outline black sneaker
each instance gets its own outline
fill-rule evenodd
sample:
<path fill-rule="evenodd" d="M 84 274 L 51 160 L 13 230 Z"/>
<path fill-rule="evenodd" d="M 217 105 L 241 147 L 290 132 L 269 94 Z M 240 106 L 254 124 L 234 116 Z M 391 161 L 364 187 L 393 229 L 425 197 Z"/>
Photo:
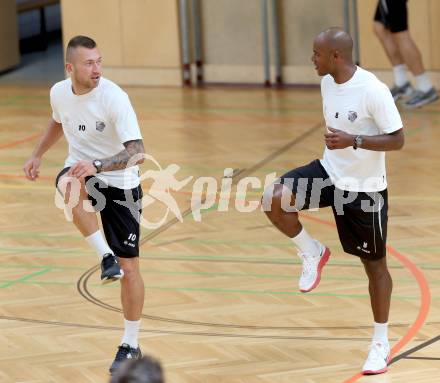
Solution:
<path fill-rule="evenodd" d="M 400 86 L 394 85 L 390 90 L 392 95 L 395 102 L 401 98 L 404 97 L 408 96 L 413 93 L 413 88 L 409 82 L 406 82 L 404 85 Z"/>
<path fill-rule="evenodd" d="M 123 343 L 123 344 L 119 346 L 114 360 L 110 368 L 109 367 L 109 372 L 113 375 L 123 362 L 129 359 L 138 359 L 142 357 L 142 353 L 139 347 L 137 348 L 133 348 L 129 345 L 125 343 Z"/>
<path fill-rule="evenodd" d="M 425 92 L 422 92 L 418 90 L 414 92 L 413 93 L 412 97 L 404 104 L 407 108 L 416 108 L 431 103 L 435 101 L 439 98 L 436 90 L 433 86 L 429 91 Z"/>
<path fill-rule="evenodd" d="M 109 283 L 118 280 L 122 278 L 124 274 L 122 269 L 120 267 L 116 257 L 113 254 L 109 253 L 105 254 L 101 262 L 101 280 L 103 284 Z"/>

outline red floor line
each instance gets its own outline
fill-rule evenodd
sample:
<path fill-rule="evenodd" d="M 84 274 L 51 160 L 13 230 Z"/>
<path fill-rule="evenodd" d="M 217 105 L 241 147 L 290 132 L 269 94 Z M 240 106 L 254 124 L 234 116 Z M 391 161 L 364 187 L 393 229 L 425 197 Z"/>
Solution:
<path fill-rule="evenodd" d="M 391 356 L 395 355 L 406 345 L 411 341 L 422 327 L 428 315 L 431 301 L 431 295 L 428 283 L 423 273 L 411 260 L 401 253 L 396 250 L 391 246 L 387 245 L 388 252 L 394 256 L 414 277 L 420 289 L 421 301 L 419 312 L 416 319 L 402 338 L 392 347 Z M 305 219 L 323 224 L 328 226 L 335 227 L 336 225 L 332 222 L 301 213 L 301 217 Z M 362 373 L 358 373 L 343 381 L 343 383 L 352 383 L 357 381 L 363 377 Z"/>
<path fill-rule="evenodd" d="M 23 174 L 6 174 L 0 173 L 0 179 L 26 179 L 26 176 Z M 55 178 L 55 176 L 39 176 L 38 179 L 41 180 L 54 180 Z"/>
<path fill-rule="evenodd" d="M 28 142 L 33 140 L 41 136 L 43 134 L 40 132 L 35 134 L 21 140 L 15 141 L 1 145 L 0 144 L 0 149 L 4 149 L 9 148 L 20 145 L 20 144 Z"/>

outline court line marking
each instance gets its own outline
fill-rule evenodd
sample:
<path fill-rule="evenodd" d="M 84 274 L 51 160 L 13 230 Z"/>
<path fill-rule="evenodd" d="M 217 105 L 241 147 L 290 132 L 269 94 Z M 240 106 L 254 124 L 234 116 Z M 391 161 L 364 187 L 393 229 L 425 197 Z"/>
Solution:
<path fill-rule="evenodd" d="M 405 334 L 396 345 L 392 346 L 391 355 L 393 356 L 397 354 L 418 332 L 421 328 L 426 320 L 429 311 L 431 296 L 429 287 L 423 273 L 419 270 L 415 264 L 402 254 L 389 245 L 387 245 L 388 251 L 396 257 L 400 262 L 414 277 L 419 287 L 421 294 L 421 304 L 418 315 L 416 319 Z M 302 217 L 330 227 L 334 228 L 335 224 L 331 222 L 305 214 L 301 214 Z M 344 383 L 353 383 L 365 375 L 359 373 L 344 381 Z"/>
<path fill-rule="evenodd" d="M 412 340 L 425 323 L 429 311 L 431 299 L 431 295 L 428 283 L 422 271 L 411 261 L 401 253 L 396 250 L 391 246 L 387 244 L 387 249 L 403 266 L 406 269 L 412 274 L 419 287 L 421 298 L 421 303 L 418 314 L 415 320 L 403 337 L 392 347 L 391 352 L 392 357 L 398 353 L 402 348 Z M 334 228 L 335 224 L 329 221 L 303 214 L 302 217 Z M 351 383 L 355 382 L 364 376 L 361 372 L 347 379 L 342 383 Z M 390 363 L 393 363 L 393 358 Z"/>
<path fill-rule="evenodd" d="M 393 359 L 392 363 L 396 362 L 401 359 L 425 359 L 425 357 L 410 357 L 410 355 L 422 349 L 427 347 L 432 344 L 440 340 L 440 335 L 439 335 L 425 342 L 406 351 L 401 354 Z"/>
<path fill-rule="evenodd" d="M 0 145 L 0 149 L 5 149 L 14 147 L 19 145 L 33 140 L 39 137 L 41 137 L 42 133 L 40 132 L 39 132 L 20 140 L 15 141 Z"/>
<path fill-rule="evenodd" d="M 391 348 L 391 356 L 393 357 L 407 344 L 412 340 L 425 323 L 429 311 L 431 299 L 431 293 L 426 279 L 423 273 L 415 264 L 402 254 L 397 251 L 391 246 L 387 245 L 387 248 L 390 253 L 394 255 L 414 277 L 418 284 L 420 291 L 421 299 L 421 303 L 418 314 L 415 320 L 403 337 Z M 364 376 L 361 372 L 347 379 L 342 383 L 352 383 L 357 381 Z M 397 356 L 391 360 L 390 365 L 401 359 Z"/>
<path fill-rule="evenodd" d="M 30 279 L 40 275 L 42 275 L 50 271 L 52 269 L 49 267 L 44 267 L 43 269 L 26 275 L 17 279 L 9 281 L 1 285 L 0 284 L 0 288 L 6 288 L 15 284 L 30 280 Z"/>
<path fill-rule="evenodd" d="M 267 164 L 275 158 L 293 147 L 319 130 L 323 126 L 321 121 L 312 126 L 312 127 L 288 142 L 280 148 L 269 154 L 261 160 L 256 163 L 249 168 L 240 170 L 232 175 L 232 185 L 236 184 L 241 179 Z M 180 222 L 177 217 L 175 217 L 160 227 L 152 231 L 152 232 L 140 239 L 139 243 L 139 247 L 168 229 L 176 223 Z M 184 218 L 192 213 L 192 208 L 190 207 L 181 213 L 183 218 Z"/>
<path fill-rule="evenodd" d="M 417 266 L 404 256 L 390 246 L 387 246 L 389 252 L 393 254 L 413 275 L 418 283 L 421 291 L 421 305 L 418 316 L 407 332 L 392 349 L 392 355 L 394 355 L 414 337 L 423 325 L 429 311 L 431 297 L 429 287 L 423 274 L 417 267 Z M 283 152 L 315 131 L 322 123 L 319 123 L 299 137 L 288 143 L 276 152 L 271 154 L 245 172 L 247 174 L 260 167 L 264 163 L 268 162 Z M 9 148 L 34 139 L 40 136 L 41 132 L 21 140 L 17 141 L 8 144 L 0 145 L 0 149 Z M 159 228 L 142 239 L 142 244 L 164 231 L 169 227 L 167 222 L 165 229 L 161 230 Z M 351 383 L 356 381 L 362 377 L 362 374 L 358 374 L 343 382 L 346 383 Z M 184 212 L 188 214 L 192 212 L 187 210 Z M 322 224 L 325 220 L 320 220 Z M 28 277 L 32 277 L 31 273 Z M 154 235 L 156 231 L 158 233 Z"/>
<path fill-rule="evenodd" d="M 172 287 L 156 285 L 145 285 L 145 290 L 169 291 L 184 292 L 190 292 L 230 294 L 255 295 L 272 295 L 303 296 L 302 292 L 281 290 L 282 291 L 268 290 L 240 289 L 216 288 L 188 287 Z M 3 283 L 0 288 L 6 288 L 16 284 L 37 285 L 58 285 L 73 286 L 77 284 L 74 282 L 50 281 L 34 281 L 29 279 L 54 271 L 50 266 L 41 270 L 16 279 L 4 279 L 0 278 L 0 283 Z M 346 294 L 344 293 L 324 293 L 313 292 L 307 295 L 313 297 L 344 298 L 350 298 L 369 299 L 369 294 L 357 293 Z M 398 295 L 394 295 L 393 299 L 397 300 L 408 301 L 418 300 L 418 296 Z M 115 284 L 104 285 L 100 284 L 90 284 L 94 287 L 109 289 L 115 289 L 119 288 L 119 285 Z M 283 278 L 286 279 L 292 279 L 292 276 Z M 342 277 L 337 280 L 345 280 L 347 279 Z"/>
<path fill-rule="evenodd" d="M 438 357 L 413 357 L 407 356 L 409 357 L 405 357 L 404 359 L 408 359 L 412 360 L 410 359 L 417 360 L 431 360 L 440 361 L 440 358 Z"/>
<path fill-rule="evenodd" d="M 313 337 L 289 336 L 269 335 L 242 334 L 226 333 L 204 332 L 190 331 L 160 330 L 156 329 L 144 329 L 140 328 L 138 332 L 143 333 L 156 334 L 160 336 L 171 334 L 175 335 L 194 336 L 220 337 L 235 338 L 269 339 L 284 340 L 309 340 L 316 341 L 314 340 L 327 341 L 364 341 L 369 339 L 367 338 L 343 337 L 321 337 L 317 336 Z M 90 325 L 78 323 L 54 321 L 39 319 L 16 317 L 4 315 L 0 315 L 0 319 L 12 321 L 16 321 L 30 323 L 34 323 L 68 327 L 92 329 L 112 330 L 123 331 L 124 327 L 96 325 Z"/>

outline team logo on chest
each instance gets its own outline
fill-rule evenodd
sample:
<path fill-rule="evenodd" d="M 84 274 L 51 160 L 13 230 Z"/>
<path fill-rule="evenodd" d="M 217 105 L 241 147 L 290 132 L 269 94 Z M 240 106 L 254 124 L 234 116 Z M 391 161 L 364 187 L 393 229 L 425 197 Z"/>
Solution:
<path fill-rule="evenodd" d="M 101 121 L 97 121 L 96 124 L 96 130 L 100 132 L 103 132 L 105 128 L 105 123 Z"/>
<path fill-rule="evenodd" d="M 358 117 L 357 112 L 353 111 L 349 111 L 348 114 L 348 119 L 350 122 L 354 122 L 357 118 Z"/>

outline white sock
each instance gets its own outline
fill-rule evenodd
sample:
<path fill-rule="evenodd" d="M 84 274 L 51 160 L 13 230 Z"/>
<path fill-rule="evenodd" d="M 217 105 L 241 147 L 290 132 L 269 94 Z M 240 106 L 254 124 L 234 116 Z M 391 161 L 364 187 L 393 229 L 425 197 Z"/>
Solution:
<path fill-rule="evenodd" d="M 426 72 L 420 75 L 416 76 L 415 77 L 416 81 L 416 85 L 417 89 L 425 93 L 429 91 L 433 86 Z"/>
<path fill-rule="evenodd" d="M 388 323 L 378 323 L 374 322 L 374 330 L 373 341 L 379 341 L 379 342 L 388 344 Z"/>
<path fill-rule="evenodd" d="M 97 252 L 100 261 L 103 257 L 105 253 L 112 253 L 113 255 L 113 252 L 108 245 L 102 234 L 100 230 L 98 230 L 98 231 L 91 235 L 85 238 L 86 240 L 93 249 Z"/>
<path fill-rule="evenodd" d="M 300 233 L 296 236 L 292 238 L 291 239 L 302 253 L 311 254 L 315 254 L 319 252 L 319 248 L 316 243 L 303 227 Z"/>
<path fill-rule="evenodd" d="M 399 86 L 400 87 L 404 85 L 404 84 L 408 82 L 406 67 L 404 64 L 400 64 L 393 67 L 394 79 L 395 85 Z"/>
<path fill-rule="evenodd" d="M 130 345 L 130 347 L 135 348 L 139 347 L 138 346 L 138 336 L 140 324 L 141 320 L 135 321 L 131 321 L 124 319 L 124 323 L 125 329 L 121 344 L 125 343 Z"/>

